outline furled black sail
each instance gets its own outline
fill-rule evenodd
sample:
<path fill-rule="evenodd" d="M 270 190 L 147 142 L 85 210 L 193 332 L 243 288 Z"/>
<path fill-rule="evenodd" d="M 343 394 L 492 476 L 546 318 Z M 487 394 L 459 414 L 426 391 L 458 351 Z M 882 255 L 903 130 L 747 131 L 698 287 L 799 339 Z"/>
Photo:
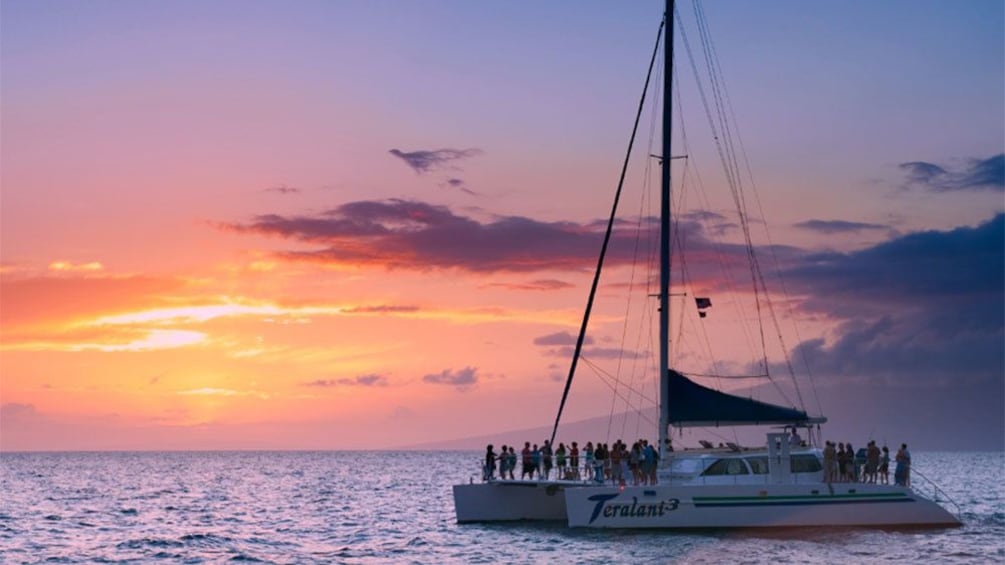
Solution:
<path fill-rule="evenodd" d="M 673 370 L 669 370 L 670 403 L 664 407 L 667 411 L 670 425 L 683 427 L 696 426 L 798 424 L 815 422 L 820 419 L 809 417 L 806 412 L 728 394 L 697 384 L 683 375 Z"/>

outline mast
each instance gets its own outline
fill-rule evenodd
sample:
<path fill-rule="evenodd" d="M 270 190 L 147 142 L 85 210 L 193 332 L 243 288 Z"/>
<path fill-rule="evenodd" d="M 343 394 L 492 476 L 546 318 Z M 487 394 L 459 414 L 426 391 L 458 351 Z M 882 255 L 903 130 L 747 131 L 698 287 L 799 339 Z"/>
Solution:
<path fill-rule="evenodd" d="M 659 373 L 660 393 L 659 416 L 659 451 L 662 461 L 666 461 L 667 457 L 666 445 L 668 437 L 669 416 L 667 410 L 670 401 L 669 382 L 669 319 L 670 255 L 671 251 L 670 230 L 671 204 L 671 150 L 673 45 L 674 41 L 674 0 L 666 0 L 665 14 L 664 65 L 662 120 L 661 182 L 660 277 L 659 300 Z"/>

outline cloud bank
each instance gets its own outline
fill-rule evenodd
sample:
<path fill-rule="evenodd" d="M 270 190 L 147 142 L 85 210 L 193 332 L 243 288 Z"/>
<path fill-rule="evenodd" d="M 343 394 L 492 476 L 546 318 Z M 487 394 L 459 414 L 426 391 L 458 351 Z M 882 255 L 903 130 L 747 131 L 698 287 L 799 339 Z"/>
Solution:
<path fill-rule="evenodd" d="M 796 348 L 807 355 L 816 373 L 838 376 L 882 378 L 894 383 L 915 385 L 984 382 L 1000 399 L 1005 365 L 1005 217 L 1001 214 L 975 227 L 963 227 L 948 231 L 929 231 L 909 234 L 854 253 L 810 256 L 787 270 L 786 282 L 807 296 L 801 306 L 805 310 L 826 315 L 841 322 L 833 344 L 811 339 Z"/>
<path fill-rule="evenodd" d="M 226 230 L 272 236 L 313 244 L 316 249 L 284 251 L 278 255 L 285 259 L 343 265 L 418 269 L 451 268 L 484 273 L 503 271 L 524 272 L 555 270 L 580 270 L 595 265 L 604 227 L 601 223 L 544 222 L 521 216 L 502 217 L 486 222 L 456 214 L 446 207 L 413 200 L 394 199 L 386 201 L 361 201 L 344 204 L 317 216 L 285 216 L 273 214 L 257 216 L 247 223 L 220 225 Z M 615 230 L 608 264 L 622 264 L 632 260 L 631 250 L 636 236 L 634 226 L 622 224 Z"/>

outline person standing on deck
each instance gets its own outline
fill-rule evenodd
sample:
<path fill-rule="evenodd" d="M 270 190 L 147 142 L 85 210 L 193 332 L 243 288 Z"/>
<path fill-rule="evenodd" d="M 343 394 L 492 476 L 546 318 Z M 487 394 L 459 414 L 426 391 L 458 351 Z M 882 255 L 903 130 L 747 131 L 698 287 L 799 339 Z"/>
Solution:
<path fill-rule="evenodd" d="M 553 466 L 553 462 L 552 457 L 553 453 L 550 441 L 546 439 L 543 443 L 540 453 L 544 479 L 548 480 L 550 477 L 550 473 Z"/>
<path fill-rule="evenodd" d="M 894 474 L 895 484 L 899 486 L 907 486 L 907 466 L 909 463 L 909 456 L 906 451 L 906 444 L 902 444 L 895 456 L 896 465 Z"/>
<path fill-rule="evenodd" d="M 824 479 L 826 483 L 833 483 L 837 474 L 837 470 L 836 451 L 832 442 L 829 440 L 825 442 L 825 446 L 823 451 L 824 469 Z"/>
<path fill-rule="evenodd" d="M 866 462 L 865 473 L 867 482 L 874 484 L 877 483 L 877 477 L 880 460 L 880 450 L 876 445 L 874 439 L 868 443 L 868 446 L 866 456 Z"/>
<path fill-rule="evenodd" d="M 485 457 L 483 480 L 493 480 L 496 466 L 496 455 L 493 449 L 493 444 L 488 444 Z"/>
<path fill-rule="evenodd" d="M 558 479 L 567 479 L 567 467 L 566 469 L 567 461 L 566 456 L 567 452 L 564 443 L 560 443 L 555 453 Z"/>
<path fill-rule="evenodd" d="M 531 448 L 529 442 L 525 442 L 525 446 L 522 451 L 522 468 L 521 479 L 528 478 L 533 479 L 533 460 Z"/>
<path fill-rule="evenodd" d="M 883 446 L 880 464 L 878 471 L 880 475 L 882 484 L 887 485 L 889 484 L 889 470 L 890 456 L 888 446 Z"/>
<path fill-rule="evenodd" d="M 645 442 L 645 448 L 647 452 L 647 460 L 649 475 L 648 483 L 654 486 L 657 482 L 657 472 L 659 460 L 659 451 L 651 445 Z M 668 450 L 672 452 L 672 447 Z"/>
<path fill-rule="evenodd" d="M 911 486 L 910 474 L 911 464 L 911 455 L 906 444 L 902 444 L 902 448 L 904 455 L 904 486 L 909 487 Z"/>

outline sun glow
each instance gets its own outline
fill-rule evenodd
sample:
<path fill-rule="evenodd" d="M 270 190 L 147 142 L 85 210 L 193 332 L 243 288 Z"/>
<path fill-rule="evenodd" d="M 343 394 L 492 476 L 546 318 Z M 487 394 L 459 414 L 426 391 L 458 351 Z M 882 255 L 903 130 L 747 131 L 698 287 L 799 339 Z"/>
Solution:
<path fill-rule="evenodd" d="M 49 264 L 48 268 L 52 271 L 63 272 L 95 272 L 103 270 L 104 266 L 99 262 L 91 262 L 80 264 L 75 264 L 65 261 L 56 261 Z"/>
<path fill-rule="evenodd" d="M 107 352 L 130 351 L 146 351 L 181 348 L 203 342 L 207 339 L 207 335 L 201 332 L 184 330 L 165 330 L 156 329 L 148 331 L 144 338 L 121 344 L 75 344 L 67 347 L 67 351 L 81 351 L 94 350 Z"/>

